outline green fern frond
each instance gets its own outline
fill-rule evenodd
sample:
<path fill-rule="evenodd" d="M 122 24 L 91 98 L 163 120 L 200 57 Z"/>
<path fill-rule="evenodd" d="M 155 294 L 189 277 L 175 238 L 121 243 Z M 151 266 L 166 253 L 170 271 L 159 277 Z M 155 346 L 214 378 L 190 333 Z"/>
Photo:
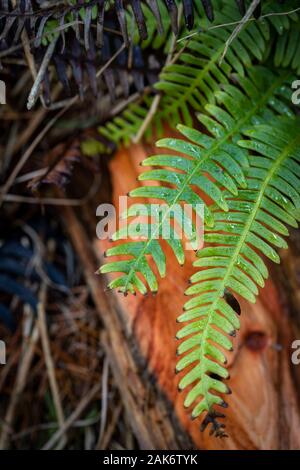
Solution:
<path fill-rule="evenodd" d="M 149 109 L 153 100 L 153 96 L 145 96 L 141 102 L 130 104 L 122 114 L 109 121 L 98 129 L 99 133 L 105 137 L 110 141 L 118 145 L 122 144 L 128 146 L 133 140 L 141 126 L 143 121 L 147 115 Z M 149 128 L 145 135 L 146 139 L 150 134 L 151 131 Z M 162 122 L 160 126 L 162 134 Z"/>
<path fill-rule="evenodd" d="M 215 102 L 215 92 L 220 89 L 220 84 L 227 84 L 231 73 L 235 72 L 242 76 L 245 72 L 245 68 L 250 67 L 253 56 L 261 61 L 266 45 L 266 39 L 269 35 L 268 24 L 254 23 L 248 25 L 231 45 L 225 58 L 220 65 L 219 62 L 224 50 L 224 45 L 232 31 L 232 26 L 224 26 L 223 28 L 207 30 L 198 35 L 196 39 L 192 39 L 185 44 L 185 50 L 181 53 L 177 62 L 163 68 L 159 81 L 154 87 L 164 93 L 158 111 L 168 123 L 175 127 L 179 121 L 189 126 L 193 124 L 190 109 L 198 111 L 202 110 L 205 104 Z M 230 21 L 238 20 L 238 15 L 233 6 L 227 5 L 223 14 L 219 13 L 217 17 L 218 23 L 225 23 Z"/>
<path fill-rule="evenodd" d="M 269 22 L 270 26 L 274 28 L 279 35 L 280 35 L 287 31 L 292 27 L 293 23 L 299 21 L 299 13 L 292 11 L 296 9 L 295 0 L 288 0 L 284 2 L 266 2 L 262 6 L 262 15 L 268 15 L 266 19 Z"/>
<path fill-rule="evenodd" d="M 237 187 L 246 188 L 244 172 L 248 164 L 247 151 L 234 143 L 240 138 L 246 127 L 265 118 L 271 119 L 277 114 L 292 115 L 285 102 L 288 95 L 287 74 L 276 75 L 264 68 L 256 67 L 249 72 L 249 77 L 239 78 L 240 88 L 230 85 L 224 86 L 223 92 L 218 92 L 216 98 L 222 106 L 206 105 L 207 115 L 201 114 L 198 119 L 205 128 L 204 133 L 179 124 L 178 129 L 187 140 L 174 138 L 160 140 L 157 145 L 179 153 L 179 155 L 162 154 L 147 158 L 141 165 L 157 167 L 140 175 L 139 180 L 149 183 L 130 192 L 130 196 L 155 200 L 168 205 L 167 216 L 172 213 L 177 204 L 189 204 L 198 215 L 202 216 L 198 209 L 204 207 L 204 215 L 207 226 L 212 226 L 214 222 L 213 215 L 198 191 L 204 193 L 224 211 L 228 211 L 230 207 L 225 199 L 222 188 L 226 188 L 231 194 L 237 196 Z M 138 272 L 144 277 L 151 291 L 157 291 L 158 283 L 148 261 L 148 255 L 155 253 L 154 261 L 161 276 L 165 276 L 166 268 L 165 256 L 158 241 L 163 238 L 162 221 L 154 231 L 150 223 L 139 228 L 144 241 L 129 242 L 107 251 L 107 256 L 126 255 L 131 257 L 125 261 L 108 263 L 101 268 L 101 272 L 123 272 L 122 276 L 110 283 L 109 288 L 117 287 L 123 292 L 146 292 L 148 287 L 137 277 Z M 184 263 L 184 253 L 181 241 L 175 238 L 174 232 L 168 241 L 180 263 Z M 191 220 L 187 221 L 191 231 L 186 234 L 187 238 L 197 244 L 197 239 L 193 229 Z M 140 205 L 132 205 L 126 217 L 137 216 L 140 209 Z M 116 240 L 124 238 L 124 230 L 116 233 L 113 238 Z M 147 205 L 147 213 L 139 215 L 150 215 L 151 206 Z M 183 221 L 177 220 L 182 227 Z"/>
<path fill-rule="evenodd" d="M 235 335 L 235 330 L 239 328 L 239 321 L 234 310 L 226 301 L 226 291 L 241 296 L 251 302 L 255 302 L 259 287 L 263 287 L 268 271 L 263 256 L 279 264 L 279 257 L 275 249 L 288 247 L 284 238 L 288 233 L 285 223 L 295 227 L 300 220 L 300 148 L 299 119 L 280 119 L 272 121 L 272 125 L 259 125 L 244 132 L 249 139 L 239 141 L 240 146 L 251 151 L 249 158 L 250 167 L 246 172 L 247 189 L 240 188 L 238 196 L 234 197 L 227 192 L 226 200 L 230 210 L 226 213 L 221 211 L 216 206 L 214 210 L 215 226 L 206 230 L 205 241 L 209 245 L 198 252 L 199 259 L 193 264 L 200 270 L 190 278 L 192 285 L 187 289 L 186 294 L 193 296 L 185 305 L 185 311 L 177 320 L 188 324 L 178 331 L 177 337 L 182 340 L 177 352 L 184 355 L 177 364 L 177 371 L 181 371 L 188 366 L 193 365 L 180 382 L 180 390 L 193 385 L 185 400 L 185 406 L 194 406 L 191 416 L 196 417 L 203 412 L 214 415 L 214 405 L 227 406 L 220 395 L 228 392 L 227 387 L 221 380 L 228 378 L 225 350 L 232 350 L 232 342 L 227 335 Z"/>

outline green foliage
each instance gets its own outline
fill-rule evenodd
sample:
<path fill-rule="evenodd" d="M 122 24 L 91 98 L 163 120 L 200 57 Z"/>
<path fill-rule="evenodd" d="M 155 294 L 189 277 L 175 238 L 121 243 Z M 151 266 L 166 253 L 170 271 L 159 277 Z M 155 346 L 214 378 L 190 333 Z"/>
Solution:
<path fill-rule="evenodd" d="M 279 37 L 276 44 L 276 49 L 274 57 L 274 64 L 279 67 L 291 67 L 298 75 L 300 72 L 300 22 L 293 24 L 289 32 L 280 36 Z"/>
<path fill-rule="evenodd" d="M 254 23 L 247 26 L 233 43 L 221 64 L 219 63 L 224 49 L 224 44 L 232 32 L 232 26 L 226 26 L 222 28 L 209 30 L 202 32 L 195 38 L 185 44 L 185 49 L 180 55 L 176 63 L 165 67 L 160 75 L 160 79 L 155 88 L 164 92 L 161 107 L 163 116 L 174 128 L 179 120 L 190 127 L 193 123 L 189 108 L 200 111 L 206 103 L 214 103 L 214 92 L 219 89 L 219 83 L 228 84 L 230 73 L 236 72 L 243 76 L 245 71 L 245 67 L 250 67 L 253 56 L 261 60 L 266 47 L 266 40 L 270 33 L 266 23 Z M 230 21 L 236 21 L 240 18 L 233 5 L 228 6 L 217 15 L 216 20 L 220 24 Z"/>
<path fill-rule="evenodd" d="M 214 404 L 224 405 L 223 399 L 219 395 L 227 392 L 227 386 L 221 382 L 229 376 L 225 367 L 226 357 L 222 350 L 231 350 L 232 344 L 228 337 L 235 335 L 235 330 L 239 328 L 239 321 L 234 310 L 224 299 L 224 293 L 228 290 L 254 303 L 259 287 L 263 287 L 268 271 L 263 256 L 277 263 L 280 261 L 276 249 L 288 247 L 283 237 L 288 235 L 286 223 L 296 228 L 300 217 L 300 149 L 299 120 L 286 119 L 274 120 L 271 125 L 259 125 L 244 132 L 248 139 L 239 141 L 241 147 L 250 150 L 249 167 L 246 171 L 247 189 L 239 188 L 238 196 L 234 197 L 227 191 L 225 197 L 230 210 L 226 213 L 215 206 L 214 210 L 215 226 L 206 230 L 205 241 L 208 246 L 198 252 L 199 259 L 193 265 L 200 269 L 191 278 L 191 285 L 185 293 L 193 297 L 186 303 L 184 312 L 177 320 L 188 324 L 178 331 L 177 337 L 184 340 L 178 348 L 178 354 L 184 354 L 177 364 L 177 370 L 181 371 L 193 363 L 193 366 L 181 381 L 179 386 L 182 390 L 193 383 L 193 388 L 188 392 L 185 402 L 185 406 L 195 405 L 191 416 L 196 417 L 204 411 L 212 414 Z M 211 373 L 219 377 L 213 379 Z"/>
<path fill-rule="evenodd" d="M 299 22 L 299 12 L 293 12 L 299 5 L 295 5 L 295 0 L 288 0 L 284 2 L 265 2 L 265 5 L 263 5 L 263 14 L 268 14 L 267 20 L 278 35 L 282 35 L 289 31 L 293 24 L 293 22 Z M 287 15 L 286 12 L 291 12 Z"/>
<path fill-rule="evenodd" d="M 142 100 L 142 104 L 136 103 L 129 105 L 123 113 L 99 128 L 99 133 L 117 145 L 121 143 L 127 146 L 132 142 L 147 114 L 147 109 L 149 109 L 152 103 L 153 97 L 147 96 Z M 150 137 L 151 133 L 148 129 L 146 136 Z M 160 126 L 162 130 L 162 121 Z"/>
<path fill-rule="evenodd" d="M 150 199 L 166 203 L 169 208 L 167 216 L 171 215 L 177 203 L 188 203 L 200 217 L 199 207 L 203 205 L 206 224 L 211 227 L 214 222 L 213 214 L 199 193 L 199 189 L 218 205 L 224 211 L 230 210 L 222 188 L 226 188 L 232 195 L 238 195 L 237 186 L 246 187 L 244 172 L 248 165 L 247 151 L 235 144 L 242 134 L 247 125 L 266 119 L 271 119 L 277 114 L 292 115 L 286 103 L 289 92 L 287 86 L 287 73 L 274 74 L 261 66 L 250 70 L 248 77 L 238 77 L 240 87 L 228 84 L 223 86 L 223 91 L 218 91 L 215 96 L 220 106 L 207 104 L 205 108 L 207 114 L 201 114 L 197 117 L 204 127 L 204 133 L 179 124 L 178 129 L 189 141 L 175 138 L 158 141 L 157 145 L 179 153 L 180 155 L 161 154 L 150 157 L 143 161 L 143 166 L 152 166 L 156 168 L 143 173 L 139 178 L 142 182 L 151 182 L 132 191 L 129 196 Z M 117 287 L 123 292 L 138 290 L 144 294 L 148 289 L 136 273 L 140 273 L 145 279 L 151 291 L 157 291 L 158 283 L 148 259 L 150 254 L 157 253 L 157 258 L 153 257 L 160 275 L 164 276 L 166 272 L 166 262 L 159 241 L 162 237 L 163 222 L 158 223 L 157 230 L 153 229 L 150 221 L 148 225 L 143 225 L 140 229 L 145 240 L 129 243 L 107 250 L 107 256 L 128 255 L 129 259 L 106 264 L 101 268 L 101 272 L 122 272 L 123 275 L 110 283 L 109 288 Z M 172 232 L 172 237 L 168 240 L 180 264 L 184 262 L 184 253 L 181 241 L 176 238 L 176 234 Z M 133 230 L 131 218 L 139 215 L 140 205 L 132 205 L 127 215 L 129 224 Z M 190 230 L 186 235 L 189 240 L 197 243 L 190 218 L 189 222 Z M 124 238 L 124 228 L 113 236 L 114 240 Z M 183 219 L 178 217 L 177 222 L 183 226 Z M 153 182 L 159 182 L 159 185 L 153 186 Z M 155 227 L 158 219 L 154 217 Z"/>

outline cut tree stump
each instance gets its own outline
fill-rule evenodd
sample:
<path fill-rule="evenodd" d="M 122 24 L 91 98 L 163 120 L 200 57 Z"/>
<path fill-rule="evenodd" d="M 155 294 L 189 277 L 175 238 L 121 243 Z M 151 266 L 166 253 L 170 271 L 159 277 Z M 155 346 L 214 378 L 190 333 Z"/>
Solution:
<path fill-rule="evenodd" d="M 241 329 L 234 341 L 234 351 L 228 355 L 230 379 L 228 383 L 233 391 L 232 395 L 226 397 L 229 407 L 226 411 L 226 431 L 229 437 L 221 439 L 209 435 L 207 430 L 202 434 L 199 429 L 201 420 L 190 420 L 190 411 L 183 408 L 184 393 L 177 390 L 180 374 L 175 375 L 177 341 L 175 337 L 178 326 L 175 319 L 181 312 L 186 299 L 183 294 L 187 286 L 187 280 L 194 271 L 191 263 L 195 255 L 189 251 L 184 268 L 178 265 L 172 253 L 167 258 L 167 276 L 161 282 L 157 296 L 124 296 L 115 292 L 104 292 L 103 285 L 106 281 L 93 275 L 97 267 L 95 253 L 98 257 L 98 265 L 103 262 L 103 253 L 110 244 L 107 240 L 94 240 L 94 252 L 90 257 L 87 276 L 103 319 L 112 315 L 113 320 L 104 320 L 109 341 L 113 366 L 118 372 L 119 378 L 125 381 L 120 387 L 125 395 L 124 403 L 129 399 L 124 391 L 129 387 L 132 379 L 127 370 L 132 369 L 143 390 L 138 401 L 131 405 L 143 409 L 136 413 L 139 419 L 143 416 L 143 426 L 159 425 L 152 437 L 142 443 L 143 448 L 151 445 L 158 449 L 184 449 L 193 446 L 199 449 L 300 449 L 300 427 L 299 384 L 300 366 L 294 366 L 291 361 L 291 345 L 300 330 L 299 325 L 299 279 L 285 258 L 283 266 L 293 281 L 288 295 L 293 299 L 293 315 L 289 315 L 292 308 L 286 296 L 288 280 L 283 283 L 278 270 L 272 268 L 272 274 L 254 305 L 240 299 L 241 311 Z M 121 150 L 112 159 L 109 166 L 112 185 L 112 200 L 117 207 L 119 195 L 124 195 L 139 184 L 136 179 L 141 170 L 140 163 L 146 156 L 155 153 L 155 148 L 133 145 L 127 150 Z M 80 216 L 93 232 L 97 223 L 92 203 L 81 208 Z M 154 386 L 158 407 L 154 405 L 155 417 L 150 416 L 153 410 L 146 401 L 145 390 Z M 130 367 L 126 369 L 127 375 L 121 370 L 127 359 L 120 357 L 123 353 L 129 355 Z M 165 438 L 162 424 L 159 420 L 166 423 L 169 435 Z M 124 331 L 115 336 L 110 328 Z M 114 341 L 127 341 L 127 344 L 114 345 Z M 84 243 L 88 245 L 91 241 L 86 233 Z M 86 254 L 78 252 L 84 262 Z M 96 197 L 94 203 L 104 202 Z M 73 233 L 73 242 L 79 246 Z M 73 213 L 73 226 L 76 218 Z"/>

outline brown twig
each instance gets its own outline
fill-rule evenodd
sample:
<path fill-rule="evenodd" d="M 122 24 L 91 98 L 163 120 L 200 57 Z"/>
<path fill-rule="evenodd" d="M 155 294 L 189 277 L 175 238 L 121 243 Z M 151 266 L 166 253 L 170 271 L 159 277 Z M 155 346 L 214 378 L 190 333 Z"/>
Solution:
<path fill-rule="evenodd" d="M 95 384 L 92 388 L 82 399 L 76 408 L 70 416 L 66 420 L 61 428 L 54 434 L 52 436 L 47 443 L 43 446 L 42 450 L 51 450 L 63 435 L 73 424 L 79 417 L 85 409 L 98 393 L 100 392 L 101 386 L 100 384 Z"/>
<path fill-rule="evenodd" d="M 41 124 L 47 114 L 48 114 L 49 110 L 48 108 L 42 106 L 35 112 L 30 122 L 15 142 L 13 152 L 14 156 L 29 140 L 36 130 Z M 60 82 L 54 88 L 52 95 L 53 102 L 59 95 L 62 89 Z"/>
<path fill-rule="evenodd" d="M 47 328 L 45 310 L 47 292 L 46 284 L 43 283 L 41 289 L 39 298 L 39 302 L 37 307 L 38 315 L 38 325 L 42 344 L 47 372 L 51 391 L 58 421 L 60 428 L 63 428 L 65 421 L 63 409 L 58 386 L 55 373 L 55 369 L 51 351 Z M 66 441 L 66 437 L 63 433 L 62 445 L 65 445 Z"/>
<path fill-rule="evenodd" d="M 114 432 L 120 416 L 122 409 L 123 409 L 122 402 L 120 402 L 114 410 L 110 421 L 102 438 L 98 442 L 96 446 L 96 450 L 105 450 L 110 442 Z"/>
<path fill-rule="evenodd" d="M 90 198 L 94 196 L 98 189 L 101 183 L 101 179 L 95 178 L 95 179 L 88 192 L 85 196 L 79 199 L 47 197 L 43 198 L 32 197 L 30 196 L 25 196 L 14 194 L 7 194 L 3 196 L 3 201 L 8 202 L 16 202 L 30 204 L 50 205 L 61 206 L 74 206 L 72 207 L 80 206 L 86 203 Z"/>
<path fill-rule="evenodd" d="M 109 366 L 109 362 L 107 358 L 105 358 L 103 367 L 102 378 L 102 387 L 101 408 L 101 415 L 100 426 L 99 439 L 99 443 L 101 442 L 104 434 L 107 419 L 108 401 L 108 380 Z"/>
<path fill-rule="evenodd" d="M 67 105 L 56 114 L 47 124 L 44 128 L 33 141 L 18 162 L 12 172 L 7 181 L 1 189 L 0 196 L 0 208 L 4 197 L 7 193 L 12 185 L 13 185 L 14 181 L 25 164 L 30 157 L 37 146 L 45 136 L 58 119 L 79 99 L 79 95 L 76 95 L 69 101 Z M 113 55 L 97 72 L 96 76 L 99 78 L 109 66 L 118 56 L 122 52 L 126 46 L 123 44 Z"/>

